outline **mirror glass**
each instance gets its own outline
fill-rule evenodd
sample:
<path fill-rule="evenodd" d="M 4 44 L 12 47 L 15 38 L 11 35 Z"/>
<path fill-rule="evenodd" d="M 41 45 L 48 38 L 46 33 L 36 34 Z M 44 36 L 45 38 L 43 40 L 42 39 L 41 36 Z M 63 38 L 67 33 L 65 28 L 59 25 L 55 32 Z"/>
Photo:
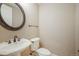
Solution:
<path fill-rule="evenodd" d="M 8 3 L 4 3 L 3 5 L 2 3 L 1 10 L 1 15 L 3 19 L 5 22 L 6 23 L 10 26 L 15 27 L 19 27 L 23 22 L 23 15 L 20 9 L 16 4 Z"/>

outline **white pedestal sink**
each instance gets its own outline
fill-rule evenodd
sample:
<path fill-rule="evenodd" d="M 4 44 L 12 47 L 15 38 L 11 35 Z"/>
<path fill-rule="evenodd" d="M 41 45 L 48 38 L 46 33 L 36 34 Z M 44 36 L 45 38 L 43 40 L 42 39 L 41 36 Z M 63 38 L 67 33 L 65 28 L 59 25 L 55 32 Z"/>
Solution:
<path fill-rule="evenodd" d="M 9 44 L 6 42 L 0 44 L 0 55 L 7 56 L 5 55 L 10 56 L 15 56 L 20 55 L 20 53 L 23 49 L 28 48 L 31 44 L 31 42 L 27 39 L 22 38 L 20 41 L 13 43 Z"/>

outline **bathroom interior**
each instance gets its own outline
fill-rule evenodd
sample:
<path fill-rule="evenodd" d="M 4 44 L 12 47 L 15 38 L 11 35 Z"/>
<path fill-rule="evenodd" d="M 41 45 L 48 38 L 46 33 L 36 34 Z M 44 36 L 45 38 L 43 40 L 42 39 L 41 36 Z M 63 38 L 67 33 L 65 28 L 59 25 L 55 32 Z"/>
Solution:
<path fill-rule="evenodd" d="M 0 56 L 79 56 L 79 3 L 0 3 Z"/>

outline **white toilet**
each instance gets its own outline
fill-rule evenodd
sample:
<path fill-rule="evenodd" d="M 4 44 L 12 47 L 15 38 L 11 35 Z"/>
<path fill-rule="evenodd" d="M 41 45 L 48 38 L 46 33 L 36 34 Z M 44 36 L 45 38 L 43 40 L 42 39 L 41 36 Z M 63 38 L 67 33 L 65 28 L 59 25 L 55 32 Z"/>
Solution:
<path fill-rule="evenodd" d="M 36 52 L 35 55 L 44 56 L 51 56 L 52 54 L 48 49 L 44 48 L 39 48 L 40 43 L 39 45 L 40 42 L 40 38 L 32 38 L 30 41 L 32 42 L 31 49 L 32 51 Z"/>

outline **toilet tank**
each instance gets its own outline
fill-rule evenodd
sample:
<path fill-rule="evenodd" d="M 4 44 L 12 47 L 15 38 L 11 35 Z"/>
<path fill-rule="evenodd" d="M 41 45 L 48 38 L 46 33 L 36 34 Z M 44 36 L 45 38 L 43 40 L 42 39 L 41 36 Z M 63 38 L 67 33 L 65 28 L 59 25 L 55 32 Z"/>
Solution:
<path fill-rule="evenodd" d="M 36 37 L 38 38 L 32 38 L 30 41 L 32 42 L 31 47 L 32 52 L 33 51 L 37 50 L 40 46 L 39 47 L 40 43 L 39 45 L 40 41 L 40 38 Z"/>

